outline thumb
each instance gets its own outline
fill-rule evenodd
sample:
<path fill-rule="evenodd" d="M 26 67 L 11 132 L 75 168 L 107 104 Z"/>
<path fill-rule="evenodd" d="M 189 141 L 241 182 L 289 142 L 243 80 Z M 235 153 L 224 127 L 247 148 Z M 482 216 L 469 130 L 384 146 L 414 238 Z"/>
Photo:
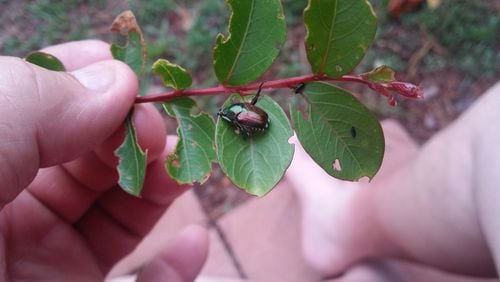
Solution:
<path fill-rule="evenodd" d="M 203 227 L 194 225 L 184 228 L 180 233 L 168 247 L 148 264 L 142 268 L 137 277 L 137 282 L 154 282 L 158 281 L 185 282 L 194 281 L 196 277 L 200 272 L 207 258 L 208 252 L 208 233 Z"/>
<path fill-rule="evenodd" d="M 0 57 L 0 141 L 0 179 L 2 179 L 2 187 L 0 191 L 0 207 L 12 199 L 31 182 L 40 167 L 46 167 L 72 160 L 102 142 L 120 126 L 132 106 L 137 90 L 137 79 L 133 72 L 123 63 L 111 60 L 96 63 L 70 73 L 49 71 L 16 58 L 8 57 Z"/>

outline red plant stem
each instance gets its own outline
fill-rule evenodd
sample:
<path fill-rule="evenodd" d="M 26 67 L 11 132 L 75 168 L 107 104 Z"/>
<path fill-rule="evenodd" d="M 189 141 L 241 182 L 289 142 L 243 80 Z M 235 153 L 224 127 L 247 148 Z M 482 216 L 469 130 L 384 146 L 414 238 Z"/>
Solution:
<path fill-rule="evenodd" d="M 249 94 L 259 88 L 261 82 L 257 82 L 242 86 L 228 86 L 220 85 L 212 87 L 199 89 L 195 89 L 177 90 L 154 95 L 140 96 L 136 97 L 135 103 L 162 102 L 166 102 L 178 97 L 187 96 L 200 96 L 220 94 L 230 94 L 232 93 Z M 269 81 L 266 81 L 262 87 L 262 89 L 270 89 L 293 88 L 302 83 L 305 83 L 313 81 L 344 81 L 355 82 L 365 84 L 374 89 L 373 84 L 375 83 L 366 80 L 359 76 L 345 75 L 338 78 L 333 78 L 326 76 L 304 75 L 305 76 L 300 76 L 288 78 Z"/>

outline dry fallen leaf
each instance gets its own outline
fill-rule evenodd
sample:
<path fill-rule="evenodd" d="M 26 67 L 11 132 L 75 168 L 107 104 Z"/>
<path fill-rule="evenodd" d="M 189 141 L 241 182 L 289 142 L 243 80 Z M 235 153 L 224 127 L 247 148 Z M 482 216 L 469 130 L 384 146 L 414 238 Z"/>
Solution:
<path fill-rule="evenodd" d="M 437 8 L 442 4 L 442 0 L 427 0 L 427 4 L 429 8 L 429 9 L 433 10 Z"/>
<path fill-rule="evenodd" d="M 110 30 L 114 32 L 119 32 L 121 35 L 126 36 L 132 31 L 134 31 L 142 35 L 142 33 L 134 15 L 130 10 L 128 10 L 121 13 L 121 14 L 116 17 L 111 26 Z"/>
<path fill-rule="evenodd" d="M 118 33 L 122 36 L 125 36 L 127 41 L 124 47 L 117 44 L 113 44 L 111 48 L 123 49 L 124 51 L 130 43 L 130 35 L 134 33 L 139 36 L 139 43 L 141 47 L 141 59 L 140 61 L 141 65 L 140 69 L 135 70 L 138 75 L 143 73 L 145 63 L 147 55 L 147 47 L 141 30 L 139 26 L 133 13 L 129 10 L 127 10 L 118 15 L 113 22 L 110 28 L 111 31 Z M 119 59 L 128 62 L 124 58 Z"/>
<path fill-rule="evenodd" d="M 389 13 L 392 17 L 398 18 L 404 13 L 409 12 L 414 10 L 420 6 L 424 0 L 390 0 L 388 7 Z"/>

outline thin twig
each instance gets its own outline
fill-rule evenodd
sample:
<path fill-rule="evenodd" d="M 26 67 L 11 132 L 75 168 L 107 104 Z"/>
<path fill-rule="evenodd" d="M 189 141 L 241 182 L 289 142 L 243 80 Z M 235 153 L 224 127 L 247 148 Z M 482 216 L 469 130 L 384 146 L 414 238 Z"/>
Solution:
<path fill-rule="evenodd" d="M 243 95 L 250 94 L 258 89 L 261 83 L 257 82 L 242 86 L 229 86 L 221 85 L 199 89 L 195 89 L 175 90 L 158 94 L 143 96 L 138 96 L 134 103 L 163 102 L 167 102 L 175 98 L 187 96 L 201 96 L 223 94 L 239 93 Z M 347 75 L 337 78 L 333 78 L 326 76 L 305 75 L 301 76 L 275 80 L 265 82 L 261 89 L 267 90 L 272 89 L 293 88 L 300 84 L 315 81 L 344 81 L 362 83 L 367 85 L 374 90 L 372 86 L 373 82 L 368 81 L 359 76 Z"/>

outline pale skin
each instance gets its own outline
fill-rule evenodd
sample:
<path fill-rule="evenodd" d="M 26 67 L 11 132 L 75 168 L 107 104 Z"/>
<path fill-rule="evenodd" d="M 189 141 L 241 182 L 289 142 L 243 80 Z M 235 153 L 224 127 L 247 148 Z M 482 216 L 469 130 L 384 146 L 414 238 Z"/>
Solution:
<path fill-rule="evenodd" d="M 132 108 L 138 85 L 136 77 L 128 67 L 120 62 L 112 60 L 108 44 L 91 40 L 58 45 L 44 50 L 63 60 L 68 72 L 52 72 L 11 57 L 0 57 L 0 156 L 0 178 L 2 182 L 0 194 L 0 281 L 101 281 L 115 263 L 131 251 L 151 228 L 176 197 L 188 189 L 175 183 L 165 173 L 163 159 L 176 140 L 165 141 L 166 133 L 162 118 L 152 105 L 137 106 L 134 119 L 140 144 L 149 152 L 147 175 L 142 198 L 135 198 L 123 192 L 117 185 L 116 160 L 112 152 L 123 140 L 124 133 L 122 124 L 128 112 Z M 180 233 L 171 245 L 140 271 L 137 281 L 192 281 L 201 269 L 207 255 L 208 241 L 206 231 L 200 227 L 190 227 Z"/>
<path fill-rule="evenodd" d="M 500 268 L 500 203 L 500 123 L 500 83 L 485 94 L 455 122 L 418 149 L 406 135 L 392 122 L 385 123 L 387 149 L 382 168 L 372 183 L 351 183 L 334 180 L 312 163 L 300 146 L 296 147 L 296 155 L 287 175 L 296 188 L 303 210 L 303 249 L 308 262 L 326 276 L 338 276 L 340 281 L 360 281 L 355 278 L 349 279 L 350 275 L 359 270 L 359 266 L 353 267 L 367 258 L 376 259 L 391 258 L 418 263 L 457 274 L 479 277 L 497 277 L 497 272 Z M 377 270 L 377 264 L 370 264 L 363 273 L 365 281 L 401 281 L 404 269 L 389 267 Z M 449 277 L 451 282 L 457 277 Z M 403 280 L 408 281 L 427 281 L 423 280 Z"/>

